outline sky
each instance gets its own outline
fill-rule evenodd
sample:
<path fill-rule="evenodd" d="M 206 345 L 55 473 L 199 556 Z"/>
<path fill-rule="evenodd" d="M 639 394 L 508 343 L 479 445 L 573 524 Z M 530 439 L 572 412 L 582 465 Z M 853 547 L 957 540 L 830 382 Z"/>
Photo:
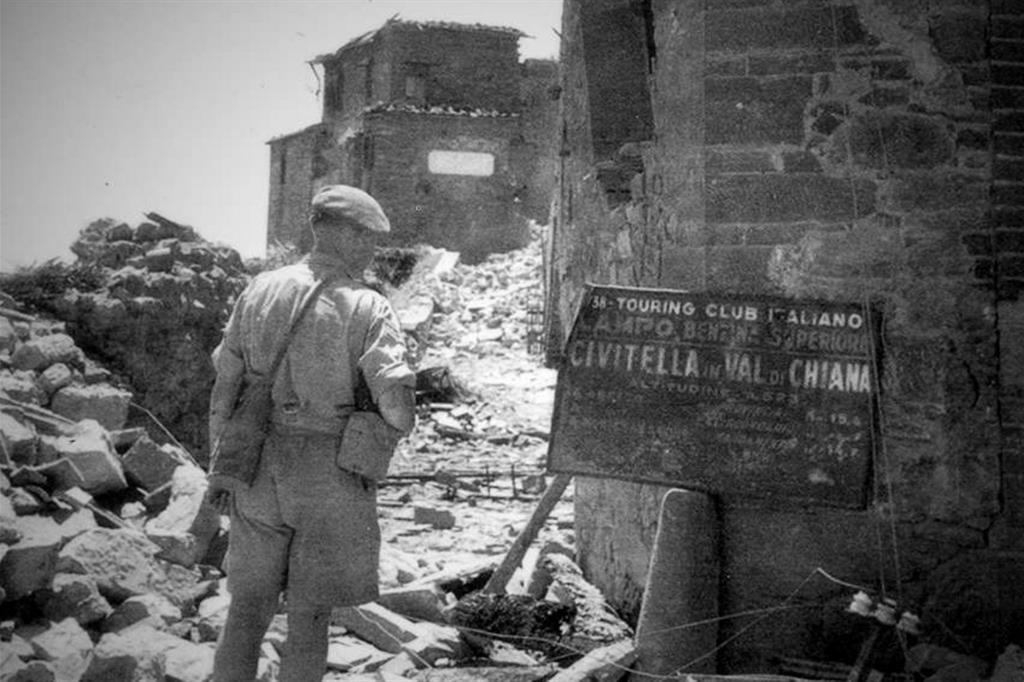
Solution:
<path fill-rule="evenodd" d="M 532 36 L 519 41 L 521 57 L 557 58 L 561 0 L 0 0 L 0 270 L 8 271 L 57 257 L 73 260 L 68 249 L 80 230 L 93 220 L 107 216 L 136 226 L 150 210 L 194 227 L 205 239 L 230 245 L 247 257 L 262 255 L 266 236 L 270 139 L 305 127 L 320 120 L 319 82 L 307 62 L 394 17 L 514 26 Z"/>

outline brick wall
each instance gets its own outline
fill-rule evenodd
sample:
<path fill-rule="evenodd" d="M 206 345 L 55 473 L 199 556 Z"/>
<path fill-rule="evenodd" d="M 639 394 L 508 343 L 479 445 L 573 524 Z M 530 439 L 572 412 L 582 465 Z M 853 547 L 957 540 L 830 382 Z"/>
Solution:
<path fill-rule="evenodd" d="M 992 212 L 994 234 L 992 271 L 997 283 L 999 298 L 997 310 L 1001 345 L 1000 402 L 1003 433 L 1004 499 L 1009 517 L 1007 525 L 998 524 L 999 540 L 1011 546 L 1020 535 L 1019 528 L 1024 525 L 1024 342 L 1024 207 L 1024 6 L 1017 2 L 993 1 L 988 29 L 992 74 L 991 84 L 993 177 Z"/>
<path fill-rule="evenodd" d="M 518 91 L 519 81 L 518 38 L 515 34 L 486 31 L 471 31 L 434 27 L 422 27 L 397 23 L 387 29 L 381 58 L 389 60 L 392 77 L 388 94 L 383 98 L 398 101 L 405 99 L 405 77 L 410 71 L 410 65 L 419 65 L 425 75 L 425 104 L 515 112 L 519 110 Z"/>
<path fill-rule="evenodd" d="M 372 163 L 367 167 L 368 189 L 381 203 L 392 222 L 392 243 L 405 245 L 424 243 L 461 252 L 466 262 L 477 262 L 488 254 L 523 247 L 528 238 L 525 220 L 515 212 L 513 197 L 516 186 L 509 166 L 509 145 L 518 125 L 518 118 L 395 112 L 384 112 L 366 116 L 366 135 L 372 139 Z M 435 174 L 428 171 L 428 153 L 433 150 L 481 152 L 494 155 L 494 174 L 486 177 Z"/>
<path fill-rule="evenodd" d="M 522 64 L 519 94 L 521 110 L 519 132 L 512 140 L 510 165 L 517 188 L 517 211 L 524 216 L 545 225 L 550 218 L 557 167 L 558 127 L 558 99 L 559 95 L 557 62 L 551 60 L 529 59 Z"/>
<path fill-rule="evenodd" d="M 328 132 L 323 126 L 315 125 L 300 132 L 270 141 L 270 169 L 268 225 L 268 245 L 277 243 L 298 245 L 305 250 L 311 246 L 311 236 L 308 231 L 308 218 L 309 204 L 314 188 L 314 180 L 326 171 L 326 162 L 322 156 L 329 143 Z"/>
<path fill-rule="evenodd" d="M 315 149 L 305 137 L 290 136 L 272 142 L 271 233 L 292 236 L 288 228 L 306 207 L 314 187 L 340 182 L 365 187 L 381 200 L 396 226 L 392 241 L 397 244 L 423 242 L 460 251 L 466 260 L 481 260 L 487 253 L 522 247 L 528 238 L 526 219 L 547 220 L 555 174 L 555 120 L 557 109 L 557 66 L 551 60 L 518 61 L 518 31 L 394 21 L 322 60 L 324 67 L 323 123 L 332 140 Z M 430 149 L 494 152 L 498 163 L 494 175 L 488 178 L 454 175 L 431 175 L 425 167 Z M 286 150 L 296 158 L 286 158 L 284 177 L 279 170 Z M 313 175 L 293 178 L 293 170 L 301 168 Z M 442 115 L 438 110 L 460 110 Z"/>
<path fill-rule="evenodd" d="M 880 411 L 873 503 L 866 512 L 777 511 L 726 498 L 722 503 L 725 612 L 775 605 L 797 588 L 809 599 L 839 598 L 834 585 L 803 581 L 817 565 L 866 585 L 883 583 L 906 604 L 949 622 L 981 650 L 1007 640 L 1024 620 L 1024 590 L 983 594 L 980 601 L 1002 616 L 972 623 L 967 605 L 947 596 L 970 588 L 966 565 L 981 573 L 1021 547 L 1021 411 L 1024 365 L 1020 300 L 1021 156 L 1020 3 L 963 1 L 908 3 L 895 0 L 603 0 L 593 3 L 567 0 L 563 14 L 561 183 L 549 288 L 555 342 L 564 337 L 584 281 L 872 303 L 883 315 Z M 580 478 L 577 482 L 577 527 L 582 563 L 589 574 L 627 614 L 636 614 L 655 523 L 658 487 Z M 646 29 L 619 38 L 634 52 L 654 56 L 649 82 L 621 79 L 618 98 L 651 97 L 651 131 L 646 140 L 627 139 L 614 151 L 604 141 L 601 109 L 615 99 L 607 82 L 593 83 L 600 71 L 586 42 L 601 28 L 602 16 L 642 16 Z M 779 615 L 722 650 L 719 661 L 725 671 L 765 669 L 771 654 L 852 656 L 860 642 L 823 608 L 819 614 Z M 738 634 L 741 622 L 723 623 L 722 638 Z"/>

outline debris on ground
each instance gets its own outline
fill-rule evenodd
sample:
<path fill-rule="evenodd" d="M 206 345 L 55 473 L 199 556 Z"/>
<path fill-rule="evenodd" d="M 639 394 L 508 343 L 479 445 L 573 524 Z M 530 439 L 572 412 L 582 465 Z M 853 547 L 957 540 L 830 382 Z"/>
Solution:
<path fill-rule="evenodd" d="M 157 414 L 138 421 L 139 389 L 119 358 L 116 372 L 93 360 L 98 346 L 123 350 L 146 306 L 160 309 L 178 324 L 184 310 L 153 302 L 154 285 L 183 294 L 184 280 L 206 280 L 204 267 L 219 268 L 217 257 L 187 229 L 153 213 L 150 222 L 136 228 L 101 220 L 83 231 L 74 251 L 87 265 L 50 267 L 43 286 L 34 280 L 34 306 L 7 296 L 0 305 L 0 489 L 0 578 L 4 591 L 0 615 L 4 679 L 208 678 L 214 648 L 230 602 L 223 570 L 228 524 L 204 504 L 205 475 L 191 447 L 174 437 L 181 423 L 164 424 Z M 553 379 L 533 359 L 491 352 L 518 345 L 502 331 L 503 343 L 484 339 L 450 354 L 427 349 L 420 423 L 380 494 L 382 538 L 379 601 L 359 607 L 362 617 L 350 621 L 340 609 L 332 623 L 328 680 L 378 672 L 412 677 L 473 664 L 480 670 L 522 669 L 520 678 L 507 673 L 493 679 L 540 679 L 558 669 L 515 647 L 476 646 L 445 618 L 445 611 L 485 585 L 544 487 L 543 460 Z M 473 317 L 458 321 L 457 305 L 442 313 L 431 304 L 431 318 L 440 325 L 422 336 L 430 344 L 452 329 L 498 329 L 485 315 L 502 315 L 500 289 L 483 291 L 492 303 L 474 305 Z M 434 261 L 452 268 L 438 289 L 450 299 L 466 298 L 454 281 L 498 283 L 502 278 L 484 277 L 443 254 Z M 261 680 L 274 680 L 287 625 L 280 617 L 267 634 L 261 660 Z M 572 544 L 571 496 L 541 532 L 542 539 Z M 511 365 L 524 400 L 509 410 L 500 389 Z M 248 276 L 233 259 L 229 287 L 207 293 L 227 300 Z M 367 612 L 402 644 L 364 630 Z M 190 290 L 180 301 L 191 310 L 211 309 Z M 473 267 L 507 269 L 509 260 Z M 59 293 L 61 283 L 74 280 L 82 284 Z M 142 342 L 137 358 L 156 351 Z M 533 264 L 520 272 L 534 282 Z M 484 373 L 475 370 L 477 360 L 488 365 Z M 477 337 L 499 339 L 493 331 Z"/>

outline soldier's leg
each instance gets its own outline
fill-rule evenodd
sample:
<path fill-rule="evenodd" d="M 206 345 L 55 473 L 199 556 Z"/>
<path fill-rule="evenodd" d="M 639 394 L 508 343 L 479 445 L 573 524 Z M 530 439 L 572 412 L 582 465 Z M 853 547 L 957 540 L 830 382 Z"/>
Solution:
<path fill-rule="evenodd" d="M 233 494 L 227 563 L 228 587 L 231 597 L 227 620 L 219 640 L 214 661 L 214 682 L 251 682 L 256 676 L 261 642 L 277 609 L 286 578 L 293 531 L 283 523 L 278 505 L 274 464 L 278 457 L 279 444 L 272 435 L 264 447 L 260 469 L 251 487 Z"/>
<path fill-rule="evenodd" d="M 331 613 L 330 606 L 288 606 L 288 633 L 281 659 L 278 682 L 307 682 L 313 680 L 320 680 L 326 672 L 326 659 L 328 647 L 328 633 Z"/>
<path fill-rule="evenodd" d="M 232 595 L 227 619 L 218 642 L 214 660 L 213 682 L 252 682 L 256 677 L 261 643 L 278 606 L 278 594 L 241 593 Z"/>

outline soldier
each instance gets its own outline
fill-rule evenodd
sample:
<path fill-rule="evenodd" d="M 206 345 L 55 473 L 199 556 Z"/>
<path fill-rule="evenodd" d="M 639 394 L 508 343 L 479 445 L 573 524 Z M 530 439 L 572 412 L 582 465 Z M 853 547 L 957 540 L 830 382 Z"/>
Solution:
<path fill-rule="evenodd" d="M 330 608 L 367 602 L 376 599 L 380 539 L 376 506 L 376 482 L 337 466 L 336 455 L 349 413 L 353 410 L 357 373 L 361 373 L 385 422 L 405 434 L 414 426 L 414 372 L 406 365 L 404 341 L 396 316 L 387 300 L 359 279 L 372 258 L 375 242 L 391 228 L 378 202 L 360 189 L 338 185 L 323 188 L 312 200 L 311 226 L 315 243 L 311 255 L 302 262 L 258 275 L 239 298 L 214 356 L 217 377 L 211 398 L 210 433 L 216 435 L 234 407 L 244 373 L 266 374 L 302 297 L 321 279 L 329 282 L 298 326 L 273 381 L 271 425 L 254 480 L 247 486 L 224 476 L 210 476 L 209 500 L 231 514 L 227 570 L 231 604 L 215 657 L 214 681 L 252 681 L 256 676 L 260 644 L 284 592 L 288 617 L 288 637 L 282 657 L 279 680 L 286 682 L 320 680 L 325 671 Z"/>

